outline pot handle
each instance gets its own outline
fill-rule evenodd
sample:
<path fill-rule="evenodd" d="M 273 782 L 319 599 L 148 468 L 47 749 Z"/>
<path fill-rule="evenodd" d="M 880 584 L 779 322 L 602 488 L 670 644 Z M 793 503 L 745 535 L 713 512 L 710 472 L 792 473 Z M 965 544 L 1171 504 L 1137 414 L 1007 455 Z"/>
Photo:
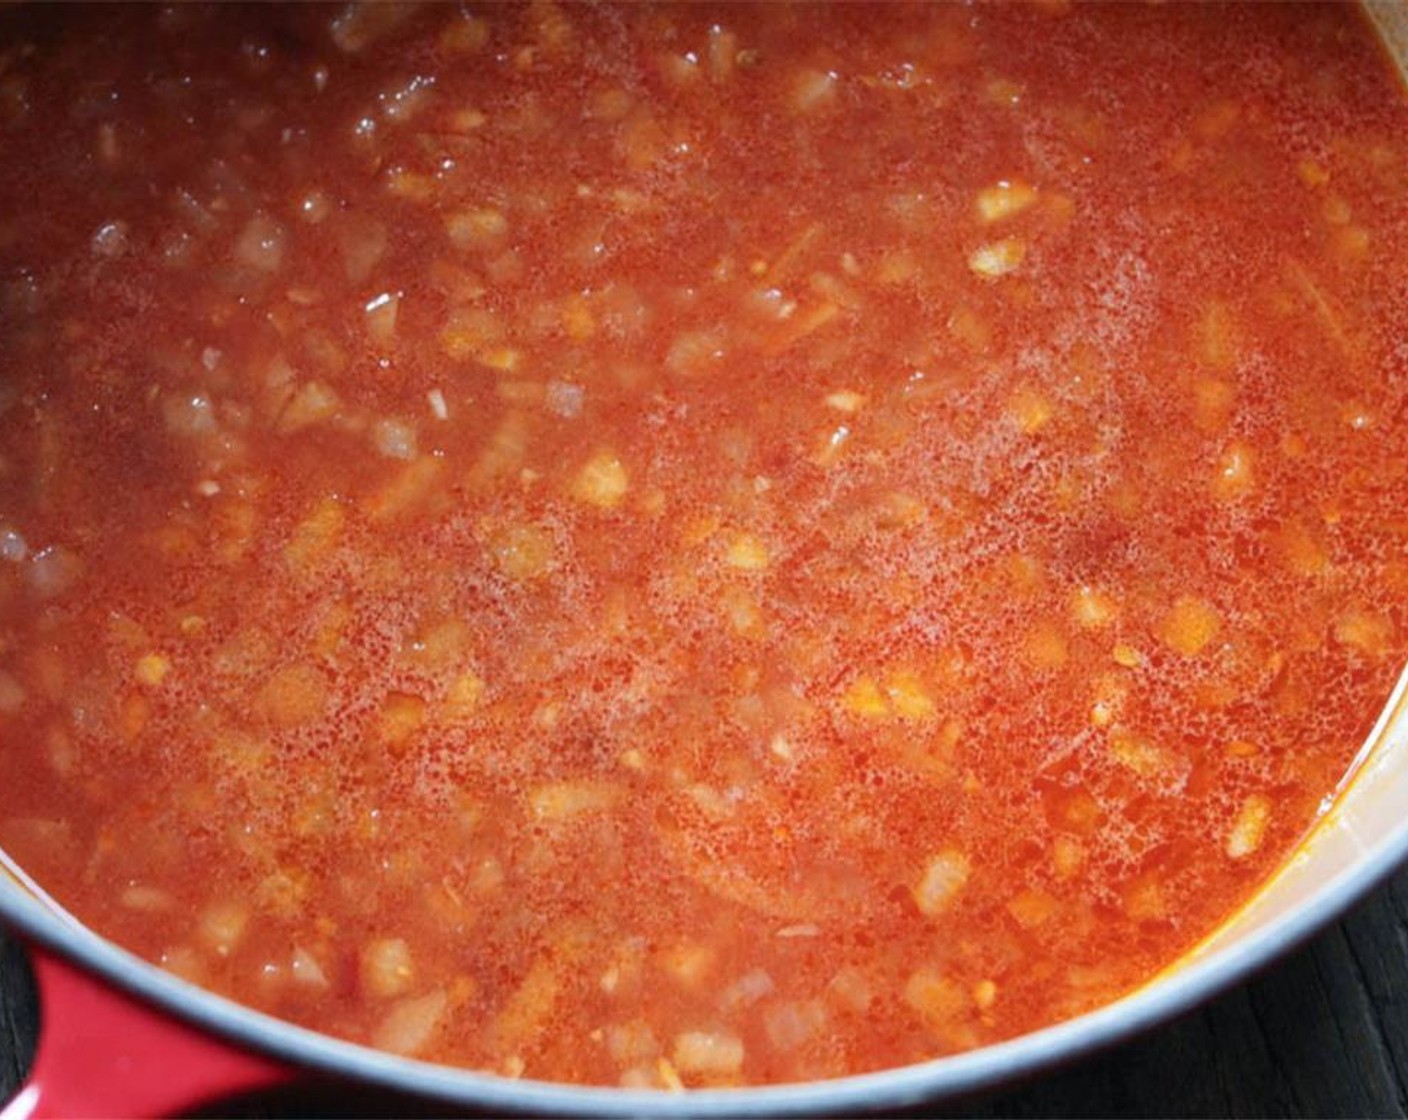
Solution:
<path fill-rule="evenodd" d="M 294 1071 L 272 1059 L 224 1041 L 101 981 L 64 959 L 32 944 L 28 949 L 36 978 L 42 1011 L 40 1037 L 28 1079 L 17 1095 L 0 1111 L 0 1120 L 36 1120 L 47 1117 L 155 1117 L 176 1115 L 223 1096 L 277 1086 L 294 1080 Z"/>

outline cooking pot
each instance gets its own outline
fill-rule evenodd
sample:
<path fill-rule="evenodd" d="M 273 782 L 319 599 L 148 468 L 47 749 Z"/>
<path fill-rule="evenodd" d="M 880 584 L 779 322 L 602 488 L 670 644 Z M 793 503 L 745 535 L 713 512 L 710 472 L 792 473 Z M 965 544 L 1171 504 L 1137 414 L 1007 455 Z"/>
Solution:
<path fill-rule="evenodd" d="M 1252 899 L 1193 950 L 1136 991 L 1103 1008 L 1007 1042 L 911 1066 L 836 1080 L 769 1087 L 677 1093 L 571 1086 L 505 1078 L 395 1057 L 276 1020 L 194 987 L 93 934 L 63 912 L 17 867 L 0 862 L 0 919 L 26 941 L 34 965 L 45 1015 L 29 1083 L 0 1113 L 0 1120 L 47 1115 L 123 1115 L 172 1113 L 227 1094 L 325 1076 L 422 1097 L 433 1106 L 476 1108 L 494 1113 L 531 1112 L 601 1115 L 761 1115 L 847 1113 L 895 1108 L 972 1093 L 1087 1053 L 1177 1015 L 1278 956 L 1339 915 L 1408 856 L 1408 676 L 1405 672 L 1349 772 L 1304 842 Z M 1392 0 L 1365 0 L 1366 9 L 1401 71 L 1408 75 L 1408 8 Z"/>

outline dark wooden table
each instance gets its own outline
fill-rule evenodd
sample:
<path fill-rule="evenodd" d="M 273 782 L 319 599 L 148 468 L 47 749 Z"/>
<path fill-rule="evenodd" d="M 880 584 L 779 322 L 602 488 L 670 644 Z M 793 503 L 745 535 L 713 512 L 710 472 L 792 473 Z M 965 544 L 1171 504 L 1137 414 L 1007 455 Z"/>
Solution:
<path fill-rule="evenodd" d="M 1403 871 L 1376 891 L 1344 919 L 1262 975 L 1187 1016 L 1106 1053 L 1016 1087 L 946 1110 L 943 1114 L 982 1117 L 1404 1117 L 1408 1112 L 1408 870 Z M 37 1017 L 34 995 L 22 956 L 13 944 L 0 939 L 0 1102 L 8 1098 L 20 1081 L 32 1047 Z M 249 1116 L 402 1114 L 407 1103 L 328 1091 L 221 1103 L 210 1114 Z"/>

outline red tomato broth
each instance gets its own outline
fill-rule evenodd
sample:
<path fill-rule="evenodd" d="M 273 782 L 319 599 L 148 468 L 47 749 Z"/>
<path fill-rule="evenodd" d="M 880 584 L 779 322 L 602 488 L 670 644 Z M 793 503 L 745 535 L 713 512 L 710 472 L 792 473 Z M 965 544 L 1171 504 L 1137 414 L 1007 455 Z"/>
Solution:
<path fill-rule="evenodd" d="M 553 1080 L 671 1086 L 800 1080 L 892 1066 L 1011 1037 L 1110 1001 L 1172 962 L 1247 898 L 1301 838 L 1363 740 L 1404 659 L 1405 320 L 1408 309 L 1408 105 L 1369 29 L 1346 8 L 791 7 L 64 10 L 3 12 L 0 405 L 0 842 L 86 923 L 197 983 L 317 1029 L 439 1061 Z"/>

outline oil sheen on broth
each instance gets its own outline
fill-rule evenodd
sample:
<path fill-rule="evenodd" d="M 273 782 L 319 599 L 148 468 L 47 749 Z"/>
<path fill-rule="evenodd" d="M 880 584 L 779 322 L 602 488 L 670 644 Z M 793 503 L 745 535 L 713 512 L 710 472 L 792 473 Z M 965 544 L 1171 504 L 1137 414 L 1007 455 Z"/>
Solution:
<path fill-rule="evenodd" d="M 1028 1032 L 1113 999 L 1155 974 L 1239 905 L 1301 838 L 1375 719 L 1405 655 L 1408 461 L 1408 106 L 1361 15 L 1346 6 L 553 6 L 7 9 L 0 27 L 0 843 L 92 927 L 196 983 L 297 1022 L 394 1051 L 517 1077 L 674 1088 L 825 1077 L 908 1063 Z"/>

